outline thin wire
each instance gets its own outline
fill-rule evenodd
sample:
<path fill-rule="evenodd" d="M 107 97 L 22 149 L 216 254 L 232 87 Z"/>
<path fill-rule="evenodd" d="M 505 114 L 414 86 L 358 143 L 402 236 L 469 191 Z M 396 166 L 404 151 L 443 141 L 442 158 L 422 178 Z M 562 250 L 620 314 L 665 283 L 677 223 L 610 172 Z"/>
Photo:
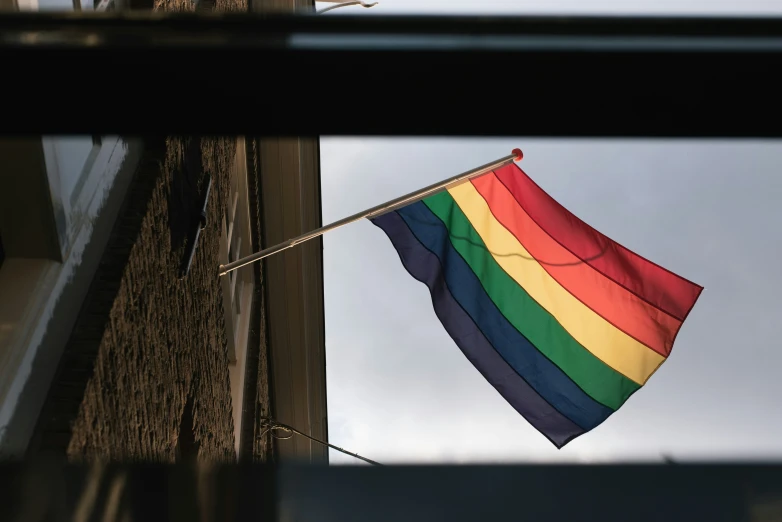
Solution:
<path fill-rule="evenodd" d="M 329 11 L 335 9 L 348 6 L 355 5 L 359 5 L 365 8 L 370 8 L 376 5 L 377 1 L 371 4 L 367 4 L 361 1 L 349 1 L 347 2 L 341 3 L 337 5 L 331 6 L 317 11 L 317 14 L 321 14 Z"/>
<path fill-rule="evenodd" d="M 259 438 L 263 438 L 267 433 L 271 432 L 272 437 L 278 440 L 287 440 L 293 438 L 293 431 L 288 436 L 284 436 L 278 435 L 273 432 L 276 430 L 285 430 L 285 428 L 278 426 L 272 426 L 264 430 L 263 430 Z"/>
<path fill-rule="evenodd" d="M 262 431 L 259 438 L 263 438 L 267 433 L 271 433 L 272 437 L 278 440 L 287 440 L 293 437 L 293 434 L 298 434 L 310 440 L 318 443 L 364 461 L 371 464 L 379 466 L 384 465 L 377 462 L 329 443 L 310 436 L 288 425 L 276 421 L 267 417 L 261 418 L 268 427 Z M 290 432 L 289 436 L 285 437 L 276 434 L 274 430 L 280 430 Z"/>

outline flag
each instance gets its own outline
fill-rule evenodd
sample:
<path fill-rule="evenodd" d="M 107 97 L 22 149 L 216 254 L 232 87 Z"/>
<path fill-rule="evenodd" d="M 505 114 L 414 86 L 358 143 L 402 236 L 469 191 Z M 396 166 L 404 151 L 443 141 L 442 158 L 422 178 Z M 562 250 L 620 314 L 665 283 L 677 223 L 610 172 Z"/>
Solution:
<path fill-rule="evenodd" d="M 409 274 L 429 287 L 435 313 L 460 350 L 516 411 L 559 448 L 602 423 L 652 376 L 671 352 L 675 338 L 703 288 L 634 253 L 581 221 L 547 194 L 513 162 L 431 196 L 370 220 L 387 234 Z"/>

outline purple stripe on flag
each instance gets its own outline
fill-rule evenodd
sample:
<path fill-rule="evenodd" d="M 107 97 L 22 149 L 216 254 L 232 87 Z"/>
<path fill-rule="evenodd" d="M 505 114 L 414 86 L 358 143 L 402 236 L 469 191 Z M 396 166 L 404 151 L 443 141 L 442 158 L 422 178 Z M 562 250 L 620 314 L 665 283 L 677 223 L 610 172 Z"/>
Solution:
<path fill-rule="evenodd" d="M 584 430 L 564 416 L 540 396 L 494 349 L 474 322 L 454 298 L 447 286 L 439 259 L 418 241 L 402 218 L 395 211 L 371 220 L 386 233 L 399 255 L 404 266 L 413 277 L 427 285 L 430 291 L 435 312 L 446 330 L 467 358 L 512 407 L 554 444 L 559 448 L 577 436 L 583 434 Z"/>

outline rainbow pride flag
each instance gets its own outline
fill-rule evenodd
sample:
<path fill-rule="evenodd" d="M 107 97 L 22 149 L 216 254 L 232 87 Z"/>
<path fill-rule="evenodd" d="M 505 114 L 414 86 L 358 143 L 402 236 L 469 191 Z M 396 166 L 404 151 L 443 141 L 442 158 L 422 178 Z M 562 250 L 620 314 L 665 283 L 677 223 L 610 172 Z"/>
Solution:
<path fill-rule="evenodd" d="M 550 197 L 513 163 L 371 220 L 387 234 L 409 273 L 430 288 L 434 310 L 450 336 L 475 367 L 522 416 L 559 448 L 602 423 L 651 377 L 669 355 L 678 332 L 703 288 L 641 257 L 590 227 Z"/>

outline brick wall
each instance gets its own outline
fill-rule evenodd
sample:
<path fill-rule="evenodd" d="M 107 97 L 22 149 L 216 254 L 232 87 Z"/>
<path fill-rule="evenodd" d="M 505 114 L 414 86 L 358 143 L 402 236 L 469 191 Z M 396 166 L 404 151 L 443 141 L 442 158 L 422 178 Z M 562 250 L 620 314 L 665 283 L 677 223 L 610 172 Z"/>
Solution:
<path fill-rule="evenodd" d="M 218 274 L 219 219 L 223 212 L 230 165 L 234 155 L 235 140 L 225 138 L 202 140 L 203 176 L 212 175 L 213 183 L 208 206 L 209 222 L 201 235 L 189 275 L 181 281 L 177 274 L 184 248 L 171 250 L 168 222 L 168 200 L 172 177 L 180 174 L 183 142 L 173 139 L 150 141 L 142 165 L 137 173 L 60 364 L 60 368 L 39 421 L 35 450 L 59 453 L 75 459 L 101 457 L 122 460 L 173 461 L 176 455 L 182 419 L 192 415 L 192 433 L 200 457 L 211 460 L 233 460 L 233 428 L 221 289 Z M 187 403 L 192 404 L 191 412 L 184 412 Z"/>
<path fill-rule="evenodd" d="M 255 263 L 253 267 L 256 284 L 254 290 L 252 313 L 250 320 L 251 325 L 248 340 L 247 364 L 248 372 L 246 378 L 244 419 L 241 451 L 246 458 L 255 461 L 269 461 L 273 455 L 272 438 L 261 419 L 271 416 L 270 376 L 269 371 L 269 350 L 267 336 L 267 322 L 265 296 L 265 284 L 261 263 Z M 260 167 L 258 163 L 259 151 L 259 140 L 254 138 L 247 138 L 248 166 L 248 183 L 253 241 L 253 251 L 258 251 L 265 247 L 261 240 L 261 208 Z"/>
<path fill-rule="evenodd" d="M 31 445 L 31 452 L 64 454 L 73 459 L 100 457 L 124 460 L 171 461 L 188 448 L 207 460 L 230 460 L 234 458 L 234 441 L 227 353 L 220 283 L 216 271 L 218 266 L 219 220 L 224 208 L 229 168 L 234 156 L 235 140 L 227 138 L 201 140 L 203 176 L 211 175 L 213 180 L 208 209 L 209 221 L 201 235 L 188 277 L 182 281 L 176 276 L 185 247 L 171 251 L 168 204 L 172 178 L 181 174 L 183 139 L 147 139 L 147 152 L 126 198 L 106 250 L 61 361 Z M 154 0 L 155 10 L 190 11 L 195 8 L 191 0 Z M 226 11 L 247 10 L 247 0 L 218 0 L 205 5 Z M 258 308 L 250 341 L 263 342 Z M 260 380 L 254 372 L 253 390 L 265 389 L 265 372 Z M 263 393 L 252 393 L 252 399 L 264 399 Z M 262 355 L 255 346 L 255 365 Z M 257 301 L 262 298 L 259 284 Z"/>

